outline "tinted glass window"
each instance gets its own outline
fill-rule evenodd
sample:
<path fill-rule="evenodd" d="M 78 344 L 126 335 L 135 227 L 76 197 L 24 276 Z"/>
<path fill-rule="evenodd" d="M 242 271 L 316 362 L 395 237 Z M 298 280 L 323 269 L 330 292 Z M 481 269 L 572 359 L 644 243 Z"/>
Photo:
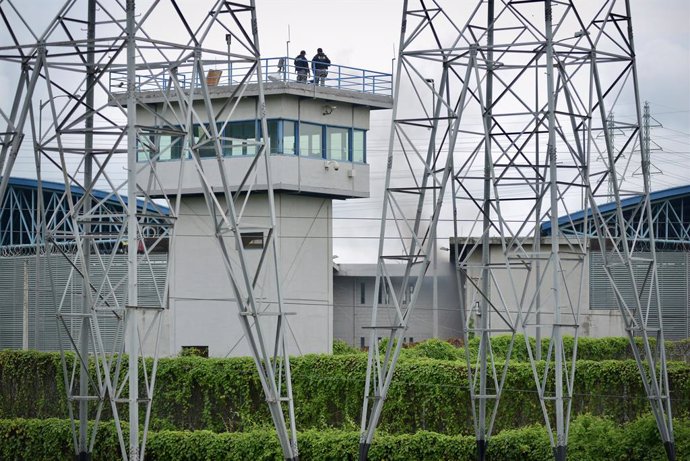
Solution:
<path fill-rule="evenodd" d="M 296 123 L 292 121 L 283 121 L 283 136 L 282 145 L 283 149 L 281 153 L 294 155 L 296 152 L 295 137 Z"/>
<path fill-rule="evenodd" d="M 256 139 L 256 123 L 254 119 L 249 121 L 245 121 L 228 123 L 225 130 L 224 137 L 232 139 L 226 139 L 224 145 L 224 155 L 236 156 L 247 155 L 256 155 L 256 145 L 247 145 L 247 141 L 254 142 Z"/>
<path fill-rule="evenodd" d="M 280 120 L 268 120 L 267 123 L 269 135 L 270 143 L 270 153 L 273 154 L 282 153 L 283 151 L 279 134 L 279 129 L 281 122 Z"/>
<path fill-rule="evenodd" d="M 160 154 L 159 159 L 162 160 L 179 160 L 181 156 L 182 148 L 184 137 L 180 136 L 162 135 L 159 138 L 159 150 Z"/>
<path fill-rule="evenodd" d="M 300 123 L 300 156 L 318 157 L 322 158 L 322 127 L 319 125 L 304 123 Z"/>
<path fill-rule="evenodd" d="M 327 127 L 327 158 L 340 161 L 348 161 L 349 143 L 349 129 L 343 128 Z"/>
<path fill-rule="evenodd" d="M 205 130 L 198 125 L 194 125 L 194 144 L 199 146 L 198 149 L 200 157 L 215 157 L 215 152 L 214 143 L 210 141 L 210 137 L 211 133 L 209 129 L 207 124 L 205 124 L 206 130 Z"/>

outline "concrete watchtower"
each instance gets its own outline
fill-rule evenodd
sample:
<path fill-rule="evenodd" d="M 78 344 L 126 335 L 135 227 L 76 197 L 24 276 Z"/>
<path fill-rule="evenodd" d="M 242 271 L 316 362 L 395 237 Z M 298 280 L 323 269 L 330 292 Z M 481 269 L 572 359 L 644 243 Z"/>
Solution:
<path fill-rule="evenodd" d="M 366 141 L 371 110 L 392 108 L 392 80 L 389 74 L 331 64 L 324 86 L 297 81 L 291 58 L 262 59 L 263 83 L 277 226 L 281 282 L 284 302 L 291 313 L 288 344 L 291 353 L 321 353 L 330 351 L 333 338 L 332 225 L 332 200 L 369 197 L 369 166 L 367 162 Z M 153 186 L 154 194 L 173 196 L 180 190 L 180 203 L 175 242 L 171 249 L 170 312 L 161 339 L 161 355 L 175 355 L 186 347 L 200 347 L 212 356 L 246 355 L 249 349 L 239 339 L 244 334 L 228 299 L 227 281 L 199 181 L 195 174 L 195 162 L 188 160 L 179 138 L 172 133 L 160 136 L 160 155 L 156 166 L 158 186 Z M 232 98 L 239 82 L 233 78 L 237 69 L 230 68 L 208 72 L 205 78 L 214 112 L 219 113 L 234 104 L 232 119 L 220 126 L 227 183 L 236 190 L 253 161 L 261 134 L 258 84 L 245 85 L 242 99 Z M 138 90 L 137 121 L 143 125 L 157 125 L 157 118 L 166 118 L 166 99 L 160 85 L 141 83 Z M 202 165 L 213 190 L 220 189 L 222 178 L 213 165 L 218 161 L 213 147 L 205 144 L 199 123 L 193 126 Z M 245 252 L 262 248 L 266 236 L 259 230 L 246 232 L 246 224 L 242 236 Z M 138 175 L 142 184 L 150 178 L 148 169 L 144 166 Z M 268 186 L 257 182 L 251 185 L 254 195 Z M 189 79 L 184 90 L 192 91 L 199 86 Z M 113 73 L 111 85 L 118 86 L 118 75 Z M 253 204 L 251 198 L 243 206 L 251 212 Z M 177 79 L 183 81 L 184 71 L 177 68 Z M 257 223 L 265 218 L 257 208 Z M 199 99 L 199 116 L 204 113 Z"/>

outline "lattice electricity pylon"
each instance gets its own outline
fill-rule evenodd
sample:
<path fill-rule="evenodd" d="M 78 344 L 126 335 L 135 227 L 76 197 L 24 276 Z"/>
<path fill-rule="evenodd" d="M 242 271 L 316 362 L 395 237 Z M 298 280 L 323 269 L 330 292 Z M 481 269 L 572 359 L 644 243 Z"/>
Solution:
<path fill-rule="evenodd" d="M 167 304 L 166 277 L 155 277 L 154 253 L 169 241 L 174 220 L 165 208 L 151 201 L 147 190 L 136 190 L 136 163 L 129 162 L 127 180 L 118 184 L 110 165 L 120 154 L 128 153 L 128 159 L 136 159 L 136 136 L 134 123 L 122 126 L 114 120 L 125 112 L 108 109 L 108 70 L 121 54 L 133 55 L 135 38 L 134 3 L 129 1 L 126 8 L 118 3 L 108 5 L 91 0 L 87 2 L 65 1 L 42 33 L 33 32 L 31 19 L 23 15 L 26 4 L 18 6 L 7 0 L 0 4 L 0 14 L 13 43 L 2 48 L 2 60 L 19 67 L 17 91 L 6 125 L 16 133 L 11 143 L 2 145 L 3 173 L 0 196 L 4 194 L 26 133 L 31 134 L 38 187 L 36 239 L 37 257 L 46 254 L 48 278 L 52 281 L 60 339 L 61 356 L 75 451 L 79 459 L 89 459 L 95 442 L 97 429 L 106 404 L 117 426 L 121 454 L 124 459 L 139 459 L 144 452 L 157 366 L 157 339 L 163 311 Z M 44 202 L 43 181 L 45 177 L 59 178 L 65 188 L 59 207 Z M 130 442 L 126 444 L 121 427 L 118 403 L 129 402 Z M 121 376 L 125 329 L 129 337 L 126 351 L 129 355 L 128 372 Z M 143 437 L 139 439 L 139 407 L 143 402 L 146 414 Z M 69 266 L 67 279 L 56 270 L 66 267 L 53 258 L 58 253 Z M 144 372 L 143 387 L 146 394 L 139 399 L 139 365 Z M 154 360 L 147 364 L 140 350 L 147 346 Z M 43 125 L 43 110 L 46 106 L 49 124 Z M 65 347 L 74 351 L 73 360 L 65 355 Z M 88 372 L 89 360 L 95 363 L 93 376 Z M 131 141 L 129 150 L 122 145 L 128 135 Z M 95 421 L 90 435 L 87 422 L 90 418 Z M 97 183 L 109 192 L 97 193 Z M 138 287 L 138 281 L 149 283 Z"/>
<path fill-rule="evenodd" d="M 376 289 L 394 294 L 393 303 L 396 309 L 394 320 L 387 326 L 378 325 L 379 305 L 374 304 L 360 448 L 360 459 L 365 459 L 378 421 L 398 356 L 402 335 L 412 315 L 417 291 L 425 274 L 430 256 L 430 248 L 436 235 L 439 214 L 446 195 L 448 180 L 452 177 L 453 197 L 461 176 L 455 170 L 459 162 L 461 172 L 472 165 L 470 157 L 483 149 L 481 143 L 467 159 L 457 156 L 464 151 L 465 138 L 482 131 L 472 128 L 473 120 L 482 115 L 467 108 L 474 102 L 483 102 L 485 81 L 479 76 L 485 67 L 487 59 L 477 43 L 467 42 L 462 35 L 468 31 L 456 25 L 451 16 L 436 3 L 427 8 L 424 3 L 412 7 L 405 3 L 394 113 L 394 125 L 389 156 Z M 480 321 L 475 332 L 480 338 L 480 353 L 474 365 L 467 355 L 470 389 L 479 456 L 483 458 L 492 428 L 505 378 L 518 318 L 509 309 L 517 304 L 516 296 L 508 292 L 491 301 L 488 288 L 493 285 L 496 292 L 500 290 L 486 263 L 481 279 Z M 511 346 L 503 364 L 497 365 L 490 347 L 489 336 L 499 332 L 511 333 Z M 400 286 L 393 286 L 388 267 L 401 259 L 406 264 L 405 277 Z M 384 361 L 380 361 L 377 341 L 378 329 L 391 331 Z M 401 198 L 406 194 L 418 195 L 413 214 L 409 215 Z M 411 282 L 415 284 L 410 304 L 401 305 L 399 301 Z M 403 173 L 393 170 L 394 154 L 400 152 L 405 168 Z M 425 115 L 421 117 L 405 117 L 398 113 L 404 110 Z M 423 97 L 431 96 L 433 114 L 427 111 Z M 478 244 L 463 248 L 466 256 L 472 255 Z M 394 249 L 386 239 L 392 239 L 393 232 L 397 232 Z M 491 312 L 497 315 L 497 320 L 489 321 Z M 415 145 L 425 146 L 422 153 Z"/>
<path fill-rule="evenodd" d="M 577 10 L 572 2 L 542 2 L 489 2 L 479 7 L 466 25 L 467 31 L 478 31 L 465 39 L 468 48 L 478 41 L 486 64 L 480 70 L 487 91 L 474 100 L 479 103 L 478 113 L 483 114 L 483 133 L 464 133 L 463 140 L 477 138 L 471 155 L 457 172 L 456 210 L 463 201 L 476 204 L 482 231 L 481 242 L 473 245 L 482 249 L 481 264 L 474 264 L 481 284 L 475 288 L 485 303 L 503 301 L 505 294 L 492 298 L 488 282 L 497 279 L 497 268 L 506 273 L 504 290 L 513 296 L 524 333 L 552 329 L 544 367 L 536 366 L 542 349 L 538 340 L 535 349 L 524 335 L 546 424 L 556 459 L 565 459 L 576 363 L 577 337 L 589 235 L 564 234 L 559 230 L 570 218 L 559 219 L 559 214 L 589 205 L 598 217 L 596 198 L 607 196 L 605 192 L 598 194 L 607 178 L 617 178 L 617 166 L 628 166 L 634 146 L 639 145 L 640 109 L 628 6 L 625 2 L 607 1 L 590 11 Z M 643 363 L 638 360 L 662 437 L 672 459 L 673 451 L 670 405 L 663 353 L 659 361 L 649 357 L 651 369 L 660 364 L 659 377 L 647 377 Z M 646 278 L 639 280 L 634 294 L 625 298 L 638 318 L 648 317 L 653 306 L 658 308 L 655 258 L 652 250 Z M 629 268 L 629 277 L 633 277 L 632 264 L 641 257 L 631 254 L 637 243 L 618 239 L 601 223 L 595 235 L 604 251 L 607 245 L 625 254 L 617 263 Z M 619 126 L 629 128 L 619 150 L 614 150 L 607 118 L 614 108 L 627 105 L 633 110 Z M 461 268 L 472 271 L 472 245 L 464 244 L 456 248 Z M 646 203 L 649 195 L 649 171 L 643 156 L 641 163 L 646 172 L 638 190 L 627 190 L 624 195 L 642 195 Z M 569 353 L 563 345 L 563 333 L 569 330 L 574 334 L 574 347 Z M 644 234 L 652 239 L 650 212 L 641 220 Z M 617 209 L 621 211 L 620 179 L 613 179 Z M 501 257 L 498 263 L 491 261 L 491 237 Z M 610 277 L 619 296 L 621 286 L 630 280 Z M 606 159 L 603 171 L 591 162 L 597 155 Z M 551 238 L 542 242 L 541 235 L 545 226 L 551 229 Z M 486 309 L 482 305 L 479 321 L 485 327 Z M 646 337 L 647 323 L 634 331 Z M 658 411 L 660 397 L 669 413 Z M 473 174 L 472 167 L 483 169 L 484 175 Z M 662 392 L 654 390 L 655 381 Z M 484 151 L 483 163 L 478 154 Z"/>
<path fill-rule="evenodd" d="M 589 159 L 594 152 L 602 152 L 606 160 L 604 172 L 594 172 L 590 165 L 588 186 L 585 190 L 589 207 L 587 215 L 592 220 L 596 242 L 605 262 L 604 269 L 610 281 L 621 313 L 647 396 L 669 459 L 675 460 L 670 390 L 668 382 L 657 268 L 654 217 L 650 201 L 650 166 L 648 134 L 641 130 L 650 123 L 644 121 L 639 93 L 631 13 L 629 2 L 609 0 L 585 22 L 579 14 L 573 21 L 581 27 L 575 35 L 578 43 L 566 48 L 560 42 L 556 57 L 561 81 L 575 82 L 582 66 L 585 72 L 580 78 L 589 82 L 581 85 L 588 93 L 574 91 L 567 82 L 564 86 L 567 111 L 582 119 L 580 123 L 573 122 L 573 132 L 580 135 L 578 150 L 587 153 Z M 613 195 L 616 206 L 615 220 L 607 222 L 596 201 L 607 178 L 612 178 Z M 617 127 L 624 128 L 622 136 L 615 136 L 620 148 L 615 147 L 606 123 L 607 115 L 618 106 L 627 106 L 629 110 L 621 124 L 621 112 L 616 109 Z M 617 173 L 619 164 L 625 170 L 629 167 L 626 158 L 635 158 L 641 172 L 637 178 L 621 178 Z M 635 196 L 638 204 L 635 210 L 623 213 L 622 199 Z M 577 12 L 571 3 L 562 16 L 558 24 L 565 24 L 568 15 Z M 559 226 L 570 227 L 573 221 L 560 223 L 552 219 L 550 224 L 551 234 Z M 650 333 L 658 339 L 655 347 L 649 340 Z M 624 292 L 624 286 L 632 287 L 631 293 Z M 580 144 L 591 143 L 588 149 Z M 589 96 L 588 100 L 578 95 Z"/>
<path fill-rule="evenodd" d="M 463 133 L 463 140 L 469 145 L 455 173 L 454 208 L 459 216 L 473 207 L 478 211 L 468 233 L 480 232 L 476 240 L 455 234 L 459 268 L 466 272 L 470 281 L 476 279 L 473 291 L 479 300 L 474 333 L 481 339 L 475 372 L 470 371 L 470 393 L 473 403 L 478 459 L 485 460 L 487 443 L 491 435 L 517 327 L 522 327 L 544 417 L 556 459 L 564 459 L 573 389 L 576 347 L 567 355 L 563 342 L 563 332 L 570 330 L 577 341 L 586 241 L 560 239 L 557 233 L 543 251 L 539 225 L 544 219 L 556 221 L 561 211 L 581 201 L 588 182 L 583 153 L 571 146 L 574 111 L 559 108 L 556 95 L 567 91 L 555 73 L 554 32 L 560 25 L 553 23 L 551 2 L 489 2 L 478 5 L 463 28 L 465 32 L 458 42 L 458 49 L 479 49 L 477 63 L 459 63 L 459 68 L 472 68 L 480 89 L 464 110 L 475 114 L 481 121 L 480 129 Z M 507 356 L 500 375 L 490 347 L 490 335 L 501 330 L 512 333 Z M 531 345 L 527 333 L 541 333 L 543 329 L 551 329 L 546 365 L 541 370 L 537 365 L 542 344 Z M 566 152 L 557 162 L 556 153 L 559 148 Z M 467 357 L 468 367 L 472 370 L 468 350 Z"/>
<path fill-rule="evenodd" d="M 145 151 L 143 157 L 151 162 L 142 172 L 139 181 L 149 183 L 163 195 L 169 186 L 158 174 L 154 163 L 163 154 L 179 161 L 168 163 L 177 169 L 174 204 L 179 211 L 181 193 L 188 183 L 186 175 L 196 176 L 208 209 L 215 238 L 228 276 L 230 296 L 236 302 L 243 328 L 256 365 L 285 459 L 298 460 L 298 454 L 290 366 L 286 345 L 286 321 L 278 268 L 277 229 L 265 107 L 255 3 L 218 1 L 201 25 L 193 31 L 187 20 L 192 5 L 185 11 L 173 1 L 176 17 L 189 42 L 177 48 L 179 55 L 161 63 L 159 55 L 150 60 L 142 56 L 143 63 L 137 73 L 137 92 L 158 100 L 159 107 L 143 117 L 149 124 L 142 125 L 140 139 Z M 242 100 L 249 94 L 256 99 L 262 140 L 237 139 L 228 135 L 226 129 Z M 226 149 L 239 147 L 254 152 L 252 163 L 244 170 L 233 169 L 225 154 Z M 228 97 L 218 105 L 213 105 L 211 87 L 218 85 L 218 66 L 228 68 Z M 266 238 L 259 258 L 249 258 L 246 249 L 251 243 L 241 235 L 249 231 L 262 233 Z M 214 32 L 222 31 L 228 44 L 233 43 L 237 51 L 215 51 L 206 44 Z M 124 98 L 121 94 L 114 97 L 115 104 L 120 104 Z M 121 81 L 121 76 L 114 72 L 112 82 Z M 240 173 L 239 181 L 230 177 Z M 268 332 L 275 327 L 273 337 Z"/>
<path fill-rule="evenodd" d="M 298 454 L 289 357 L 286 346 L 287 319 L 282 297 L 277 244 L 277 223 L 275 210 L 262 71 L 260 64 L 259 40 L 254 2 L 235 2 L 219 1 L 209 15 L 214 22 L 227 17 L 229 39 L 241 51 L 218 53 L 219 60 L 202 60 L 202 52 L 210 54 L 197 37 L 206 37 L 212 23 L 205 23 L 196 34 L 192 33 L 181 11 L 179 17 L 190 36 L 190 44 L 185 51 L 185 61 L 163 66 L 150 64 L 137 76 L 143 83 L 140 91 L 150 91 L 162 99 L 166 113 L 156 115 L 147 135 L 153 139 L 164 134 L 173 134 L 172 145 L 180 143 L 179 179 L 175 202 L 179 205 L 184 175 L 195 170 L 211 219 L 212 226 L 244 330 L 259 376 L 285 459 L 298 460 Z M 226 127 L 235 114 L 240 101 L 248 92 L 256 99 L 262 140 L 236 139 L 227 134 Z M 231 93 L 220 106 L 214 106 L 211 97 L 211 73 L 219 64 L 227 65 L 231 73 L 228 83 Z M 224 152 L 229 146 L 246 148 L 254 153 L 253 162 L 241 173 L 239 182 L 230 183 L 232 161 L 228 162 Z M 246 250 L 251 243 L 243 238 L 243 233 L 259 231 L 266 238 L 258 258 L 249 258 Z M 151 168 L 147 179 L 164 187 Z M 182 78 L 185 66 L 192 77 L 187 80 Z M 275 327 L 273 338 L 268 335 L 269 329 Z M 275 319 L 273 325 L 265 319 Z M 284 404 L 288 414 L 286 423 Z"/>
<path fill-rule="evenodd" d="M 460 132 L 462 109 L 473 90 L 470 84 L 471 73 L 469 67 L 463 75 L 458 75 L 453 68 L 456 59 L 476 60 L 476 49 L 461 55 L 451 50 L 458 32 L 453 23 L 438 6 L 432 9 L 410 9 L 406 0 L 404 6 L 394 94 L 393 123 L 390 136 L 375 288 L 375 292 L 386 293 L 385 299 L 394 307 L 383 310 L 375 297 L 373 308 L 361 425 L 360 460 L 366 460 L 400 353 L 403 336 L 413 314 L 417 298 L 432 256 L 438 220 L 453 168 L 453 156 Z M 439 82 L 423 74 L 416 66 L 421 60 L 433 63 L 433 71 Z M 380 331 L 388 331 L 385 353 L 381 358 L 378 339 Z M 416 47 L 425 39 L 431 41 L 433 49 Z M 442 39 L 450 45 L 444 47 L 439 36 L 454 34 L 450 41 Z M 431 114 L 422 96 L 432 99 Z M 402 277 L 394 278 L 401 266 L 404 270 Z M 404 99 L 410 91 L 413 97 Z"/>
<path fill-rule="evenodd" d="M 141 294 L 142 275 L 153 272 L 152 253 L 166 244 L 174 249 L 175 222 L 179 212 L 184 169 L 195 168 L 209 208 L 230 281 L 229 291 L 234 293 L 286 459 L 297 459 L 296 430 L 284 331 L 285 321 L 278 279 L 274 204 L 267 144 L 262 141 L 235 139 L 220 135 L 248 88 L 258 97 L 262 132 L 267 133 L 254 2 L 213 1 L 210 10 L 199 10 L 199 4 L 181 6 L 176 1 L 151 3 L 139 14 L 135 14 L 135 2 L 95 2 L 66 1 L 42 35 L 33 32 L 13 1 L 0 1 L 0 13 L 14 43 L 0 48 L 0 59 L 21 69 L 13 108 L 1 112 L 6 125 L 0 153 L 3 174 L 0 197 L 4 192 L 28 125 L 33 131 L 38 184 L 51 164 L 65 185 L 65 200 L 71 212 L 50 222 L 42 220 L 40 242 L 62 248 L 74 248 L 73 252 L 62 251 L 82 283 L 82 300 L 71 304 L 65 287 L 54 289 L 67 342 L 77 352 L 73 368 L 62 355 L 69 402 L 79 401 L 79 431 L 70 405 L 77 456 L 88 458 L 96 436 L 93 429 L 89 443 L 86 422 L 90 416 L 99 421 L 103 405 L 108 402 L 118 430 L 123 460 L 143 458 L 154 387 L 161 314 L 169 301 L 167 281 L 148 301 Z M 221 143 L 255 147 L 256 156 L 239 184 L 229 184 Z M 219 65 L 233 70 L 226 83 L 233 90 L 220 109 L 214 109 L 209 100 L 209 70 Z M 266 246 L 257 265 L 247 260 L 240 232 L 245 228 L 267 229 Z M 158 172 L 161 163 L 176 164 L 179 172 L 171 191 Z M 130 443 L 125 443 L 119 421 L 118 403 L 128 403 Z M 274 340 L 266 339 L 260 315 L 277 318 Z M 216 51 L 212 40 L 233 40 L 241 52 Z M 127 180 L 117 179 L 116 160 L 126 153 Z M 251 194 L 253 212 L 260 208 L 268 222 L 257 222 L 245 211 Z M 91 379 L 85 371 L 90 354 L 96 362 L 96 376 Z M 44 128 L 41 124 L 43 108 L 49 106 L 51 122 Z M 143 370 L 146 396 L 139 397 L 139 369 Z M 111 322 L 108 341 L 102 333 L 103 315 Z M 121 377 L 122 351 L 129 353 L 127 372 Z M 139 406 L 144 403 L 143 435 L 139 436 Z M 47 102 L 39 101 L 36 119 L 36 100 L 44 84 Z M 149 104 L 147 98 L 158 91 L 162 104 Z M 156 29 L 152 22 L 162 17 L 170 27 Z M 94 192 L 96 185 L 109 191 L 104 198 Z M 179 69 L 189 66 L 193 78 L 187 79 Z M 283 413 L 284 403 L 289 413 L 290 434 Z M 76 331 L 67 319 L 82 319 Z M 117 264 L 120 253 L 127 254 L 126 264 Z M 193 30 L 189 22 L 199 16 L 199 26 Z M 209 165 L 201 160 L 209 155 L 217 160 Z M 141 351 L 153 356 L 153 362 L 145 362 Z M 107 208 L 111 200 L 119 201 L 120 207 Z M 234 249 L 223 237 L 234 237 Z M 127 286 L 126 296 L 117 290 Z M 126 188 L 127 200 L 120 196 Z"/>
<path fill-rule="evenodd" d="M 436 2 L 404 7 L 397 85 L 382 225 L 377 284 L 395 291 L 385 266 L 396 256 L 407 263 L 406 273 L 422 278 L 428 262 L 427 239 L 435 237 L 438 212 L 444 193 L 439 195 L 427 226 L 421 224 L 429 178 L 442 190 L 446 181 L 436 179 L 438 157 L 436 135 L 442 106 L 448 108 L 449 146 L 453 176 L 455 255 L 467 281 L 473 284 L 478 312 L 467 316 L 467 331 L 471 320 L 476 320 L 475 333 L 482 339 L 475 367 L 467 356 L 479 459 L 484 458 L 506 371 L 498 371 L 490 349 L 489 334 L 502 330 L 513 335 L 518 326 L 523 329 L 533 374 L 555 458 L 565 459 L 576 363 L 577 337 L 589 236 L 559 233 L 559 215 L 590 205 L 596 218 L 598 192 L 636 143 L 641 119 L 628 5 L 621 1 L 607 0 L 590 11 L 577 10 L 572 2 L 533 1 L 513 2 L 489 0 L 468 12 L 469 20 L 461 27 L 453 25 L 450 13 Z M 655 358 L 647 341 L 649 311 L 659 305 L 654 251 L 646 260 L 647 270 L 631 301 L 616 290 L 632 341 L 634 333 L 642 335 L 645 347 L 636 350 L 641 373 L 670 459 L 674 457 L 665 359 L 662 346 Z M 366 458 L 401 345 L 391 341 L 381 362 L 374 332 L 390 328 L 392 341 L 401 337 L 414 306 L 415 296 L 407 307 L 394 300 L 396 321 L 385 327 L 377 324 L 379 307 L 374 305 L 359 457 Z M 640 224 L 622 216 L 616 234 L 599 224 L 597 237 L 603 250 L 609 245 L 621 255 L 617 264 L 626 267 L 631 277 L 641 234 L 653 239 L 648 201 L 648 168 L 643 154 L 641 164 L 646 172 L 638 190 L 614 191 L 619 211 L 621 195 L 643 195 Z M 619 123 L 633 128 L 615 152 L 607 136 L 606 115 L 616 107 L 632 107 L 632 117 L 617 113 Z M 396 135 L 409 170 L 406 187 L 392 186 L 403 174 L 391 174 Z M 545 329 L 551 330 L 544 367 L 538 364 L 542 344 L 532 345 L 526 334 Z M 418 194 L 417 211 L 408 219 L 395 197 L 401 192 Z M 424 110 L 419 88 L 429 88 L 439 100 L 432 117 Z M 387 226 L 395 227 L 402 251 L 393 253 L 386 251 Z M 438 93 L 426 74 L 440 62 L 444 64 Z M 428 146 L 426 162 L 415 177 L 413 164 L 424 160 L 414 145 Z M 562 335 L 570 330 L 575 338 L 572 352 L 565 349 Z M 398 113 L 402 107 L 426 116 L 402 118 Z M 426 137 L 418 131 L 412 137 L 406 130 L 413 125 L 430 130 Z M 607 160 L 603 166 L 592 163 L 597 154 Z M 416 57 L 433 64 L 412 66 Z M 551 228 L 551 239 L 542 241 L 542 232 Z M 475 119 L 477 128 L 463 128 L 463 124 Z M 458 123 L 461 143 L 450 127 Z M 448 74 L 458 81 L 457 87 L 448 84 Z M 475 219 L 466 219 L 473 207 L 477 211 Z M 610 277 L 614 287 L 623 282 Z"/>

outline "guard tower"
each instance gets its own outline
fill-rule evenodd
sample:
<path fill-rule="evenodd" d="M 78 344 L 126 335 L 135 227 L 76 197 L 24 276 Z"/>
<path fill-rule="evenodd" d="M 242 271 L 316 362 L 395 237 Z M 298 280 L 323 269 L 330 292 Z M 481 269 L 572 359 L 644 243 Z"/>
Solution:
<path fill-rule="evenodd" d="M 369 166 L 367 162 L 366 142 L 371 110 L 392 109 L 392 80 L 390 74 L 331 64 L 324 86 L 299 82 L 289 57 L 261 59 L 265 108 L 260 106 L 259 85 L 239 81 L 248 71 L 219 60 L 199 81 L 185 65 L 169 70 L 175 76 L 162 75 L 159 80 L 143 79 L 137 82 L 137 121 L 142 126 L 171 125 L 166 114 L 179 113 L 169 93 L 195 91 L 194 104 L 190 110 L 198 117 L 194 123 L 194 140 L 210 189 L 220 193 L 224 180 L 233 192 L 251 190 L 246 200 L 236 199 L 235 207 L 244 211 L 241 239 L 250 264 L 262 264 L 260 250 L 268 238 L 261 224 L 269 218 L 260 207 L 254 207 L 257 195 L 269 188 L 261 174 L 247 182 L 246 173 L 253 167 L 259 141 L 264 138 L 259 121 L 264 110 L 267 122 L 278 247 L 282 297 L 288 316 L 287 345 L 289 353 L 330 353 L 333 338 L 332 201 L 369 197 Z M 170 314 L 163 328 L 160 346 L 162 355 L 176 355 L 186 348 L 198 348 L 212 356 L 248 355 L 249 351 L 234 300 L 228 297 L 227 278 L 216 242 L 216 236 L 197 172 L 197 163 L 184 150 L 181 136 L 172 131 L 157 137 L 154 194 L 180 199 L 175 245 L 171 248 Z M 207 135 L 209 129 L 201 94 L 196 99 L 196 90 L 204 83 L 217 121 L 223 119 L 224 111 L 233 115 L 225 122 L 216 122 L 222 145 L 225 178 L 217 166 L 216 152 Z M 150 189 L 151 168 L 146 167 L 148 154 L 142 154 L 138 180 L 142 189 Z M 123 103 L 125 95 L 119 96 L 118 89 L 127 76 L 113 71 L 110 81 L 114 104 Z M 272 284 L 271 280 L 256 280 L 256 284 Z"/>

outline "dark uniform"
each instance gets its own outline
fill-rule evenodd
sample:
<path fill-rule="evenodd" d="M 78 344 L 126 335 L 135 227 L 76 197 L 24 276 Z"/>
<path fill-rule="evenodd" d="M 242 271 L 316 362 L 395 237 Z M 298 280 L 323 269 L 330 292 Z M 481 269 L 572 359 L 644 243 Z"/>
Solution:
<path fill-rule="evenodd" d="M 318 48 L 317 53 L 312 59 L 312 69 L 314 76 L 314 83 L 323 86 L 325 85 L 325 80 L 328 74 L 328 69 L 331 62 L 330 60 L 321 48 Z"/>
<path fill-rule="evenodd" d="M 306 57 L 306 51 L 301 51 L 300 55 L 297 56 L 294 61 L 294 65 L 297 76 L 297 82 L 301 82 L 306 83 L 307 77 L 309 73 L 309 62 Z"/>

